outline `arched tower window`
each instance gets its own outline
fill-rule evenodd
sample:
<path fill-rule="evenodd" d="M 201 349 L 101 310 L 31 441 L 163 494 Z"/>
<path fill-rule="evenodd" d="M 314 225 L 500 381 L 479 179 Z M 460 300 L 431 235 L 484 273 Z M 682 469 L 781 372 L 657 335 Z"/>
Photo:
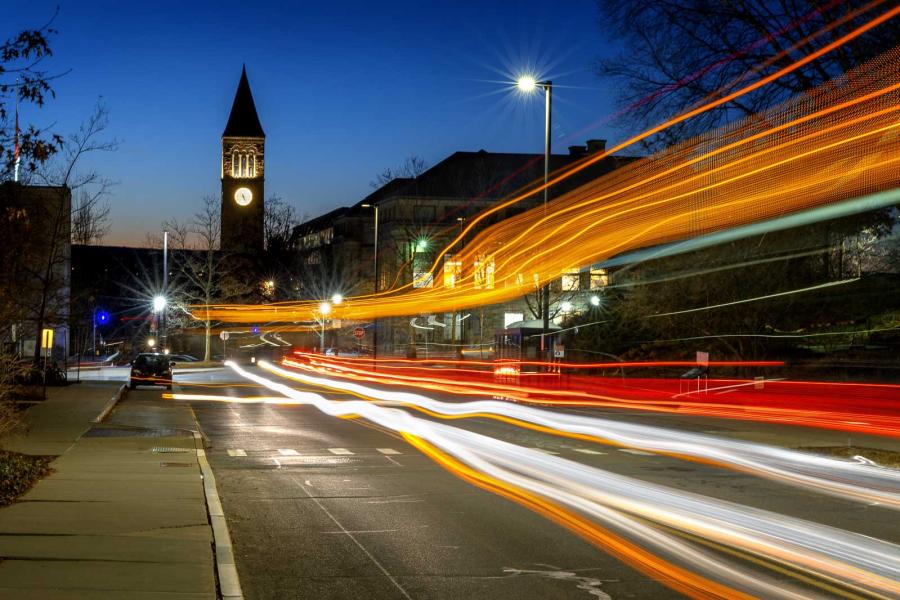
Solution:
<path fill-rule="evenodd" d="M 232 177 L 237 178 L 252 178 L 256 176 L 256 156 L 254 152 L 244 151 L 238 151 L 236 150 L 232 152 L 231 173 Z"/>

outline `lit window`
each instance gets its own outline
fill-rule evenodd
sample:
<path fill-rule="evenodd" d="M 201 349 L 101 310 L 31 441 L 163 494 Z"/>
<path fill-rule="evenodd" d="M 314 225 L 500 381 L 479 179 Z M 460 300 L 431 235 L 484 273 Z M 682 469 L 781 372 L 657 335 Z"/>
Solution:
<path fill-rule="evenodd" d="M 566 269 L 562 271 L 562 278 L 561 283 L 562 291 L 577 291 L 579 288 L 579 281 L 580 275 L 578 269 Z"/>
<path fill-rule="evenodd" d="M 255 153 L 249 152 L 240 152 L 234 151 L 232 154 L 232 166 L 231 171 L 232 177 L 239 178 L 252 178 L 256 176 L 256 168 Z"/>
<path fill-rule="evenodd" d="M 504 315 L 504 329 L 509 327 L 513 323 L 519 322 L 524 320 L 524 314 L 520 312 L 505 312 Z"/>
<path fill-rule="evenodd" d="M 494 275 L 495 265 L 493 255 L 483 255 L 475 260 L 474 287 L 477 289 L 493 289 L 495 282 Z"/>
<path fill-rule="evenodd" d="M 461 261 L 453 260 L 453 255 L 445 255 L 444 268 L 444 286 L 448 288 L 454 288 L 461 275 L 462 265 Z"/>
<path fill-rule="evenodd" d="M 590 290 L 599 289 L 609 285 L 609 277 L 607 269 L 591 269 L 590 274 Z"/>

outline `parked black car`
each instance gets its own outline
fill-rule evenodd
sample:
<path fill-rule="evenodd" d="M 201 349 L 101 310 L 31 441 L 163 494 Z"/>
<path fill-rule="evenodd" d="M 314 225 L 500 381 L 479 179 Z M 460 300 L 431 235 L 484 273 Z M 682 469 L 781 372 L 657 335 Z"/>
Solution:
<path fill-rule="evenodd" d="M 172 367 L 174 364 L 167 355 L 156 353 L 140 353 L 131 363 L 131 369 L 129 383 L 129 388 L 134 389 L 139 385 L 165 385 L 168 390 L 172 390 Z"/>

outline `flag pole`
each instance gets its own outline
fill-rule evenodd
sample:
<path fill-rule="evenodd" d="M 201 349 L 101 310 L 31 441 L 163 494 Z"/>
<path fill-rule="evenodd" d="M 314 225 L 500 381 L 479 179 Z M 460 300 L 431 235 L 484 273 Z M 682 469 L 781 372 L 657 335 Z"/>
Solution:
<path fill-rule="evenodd" d="M 18 87 L 18 79 L 17 77 L 15 116 L 15 135 L 14 158 L 14 181 L 19 182 L 20 151 L 20 137 L 19 114 L 19 105 L 20 93 Z"/>

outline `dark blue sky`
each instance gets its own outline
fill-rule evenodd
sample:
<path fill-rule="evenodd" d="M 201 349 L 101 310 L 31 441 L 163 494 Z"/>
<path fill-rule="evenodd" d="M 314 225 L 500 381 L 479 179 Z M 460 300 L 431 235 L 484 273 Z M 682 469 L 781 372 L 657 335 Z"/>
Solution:
<path fill-rule="evenodd" d="M 266 196 L 279 195 L 310 217 L 356 201 L 371 191 L 369 184 L 377 172 L 417 153 L 432 165 L 456 150 L 541 152 L 543 135 L 542 100 L 537 96 L 528 101 L 516 94 L 508 84 L 519 70 L 554 79 L 554 140 L 557 150 L 590 137 L 613 138 L 614 132 L 599 123 L 610 113 L 613 96 L 593 74 L 593 60 L 610 50 L 597 25 L 597 12 L 592 0 L 545 1 L 289 2 L 240 1 L 194 2 L 63 1 L 55 25 L 53 71 L 72 71 L 54 84 L 58 96 L 39 112 L 29 108 L 24 119 L 65 132 L 75 129 L 101 96 L 111 111 L 110 135 L 122 141 L 118 152 L 93 158 L 90 164 L 117 183 L 112 200 L 113 229 L 105 243 L 138 243 L 166 217 L 186 218 L 207 194 L 219 194 L 219 142 L 243 63 L 246 67 L 267 139 Z M 3 35 L 41 24 L 52 15 L 57 3 L 33 0 L 4 15 Z"/>

